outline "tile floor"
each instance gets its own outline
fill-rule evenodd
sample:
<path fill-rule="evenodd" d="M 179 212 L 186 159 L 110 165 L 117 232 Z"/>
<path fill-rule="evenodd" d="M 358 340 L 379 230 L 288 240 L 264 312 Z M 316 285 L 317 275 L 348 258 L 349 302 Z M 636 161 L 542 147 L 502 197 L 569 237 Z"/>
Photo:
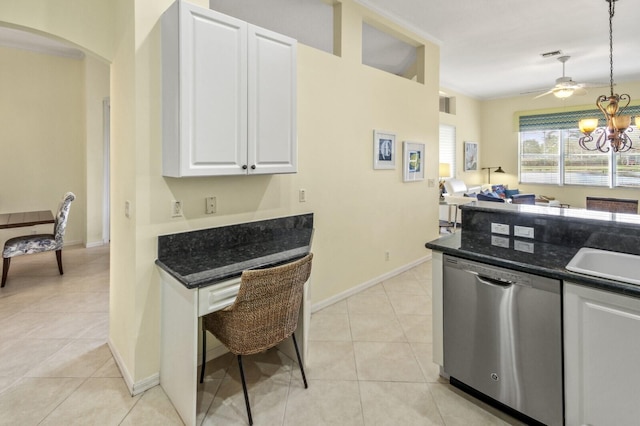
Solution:
<path fill-rule="evenodd" d="M 489 425 L 520 424 L 511 418 L 453 388 L 438 376 L 438 369 L 431 363 L 430 266 L 428 262 L 312 315 L 307 373 L 310 388 L 304 389 L 297 364 L 276 350 L 245 358 L 245 366 L 255 425 Z M 58 275 L 53 253 L 24 256 L 13 260 L 6 287 L 0 292 L 0 425 L 178 425 L 183 424 L 159 385 L 135 397 L 130 396 L 106 343 L 108 333 L 109 247 L 93 248 L 70 247 L 64 251 L 65 276 Z M 208 362 L 205 383 L 199 387 L 199 420 L 205 425 L 246 425 L 246 415 L 237 366 L 234 356 L 225 355 Z"/>

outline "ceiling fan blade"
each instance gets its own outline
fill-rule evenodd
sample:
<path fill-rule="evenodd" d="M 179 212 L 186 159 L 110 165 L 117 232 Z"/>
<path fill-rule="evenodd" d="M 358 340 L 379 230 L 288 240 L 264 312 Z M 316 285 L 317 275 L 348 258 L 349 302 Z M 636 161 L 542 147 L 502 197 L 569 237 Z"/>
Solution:
<path fill-rule="evenodd" d="M 587 94 L 587 90 L 583 87 L 579 87 L 575 89 L 574 88 L 573 95 L 579 95 L 579 96 Z"/>
<path fill-rule="evenodd" d="M 534 97 L 533 99 L 537 99 L 539 98 L 553 93 L 555 91 L 552 89 L 548 91 L 539 95 Z"/>

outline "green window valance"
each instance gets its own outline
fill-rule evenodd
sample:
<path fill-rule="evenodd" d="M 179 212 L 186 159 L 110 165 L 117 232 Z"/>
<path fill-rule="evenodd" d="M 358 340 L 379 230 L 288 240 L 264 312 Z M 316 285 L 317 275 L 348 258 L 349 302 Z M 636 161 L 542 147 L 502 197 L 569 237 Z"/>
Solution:
<path fill-rule="evenodd" d="M 577 129 L 579 120 L 583 118 L 599 118 L 599 127 L 607 125 L 602 112 L 596 109 L 588 109 L 590 110 L 571 111 L 567 112 L 532 115 L 523 115 L 519 117 L 519 131 L 550 130 Z M 625 110 L 625 115 L 640 116 L 640 105 L 628 106 Z"/>

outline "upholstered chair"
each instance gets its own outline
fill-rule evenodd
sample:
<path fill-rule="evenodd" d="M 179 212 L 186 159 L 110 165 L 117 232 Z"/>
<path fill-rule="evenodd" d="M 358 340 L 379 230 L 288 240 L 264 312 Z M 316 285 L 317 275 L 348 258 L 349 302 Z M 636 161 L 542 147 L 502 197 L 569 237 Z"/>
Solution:
<path fill-rule="evenodd" d="M 301 259 L 284 265 L 270 268 L 244 271 L 241 277 L 241 282 L 237 297 L 232 305 L 220 311 L 213 312 L 202 317 L 203 342 L 202 363 L 200 382 L 202 383 L 205 373 L 206 331 L 210 332 L 237 357 L 244 395 L 249 425 L 253 423 L 241 356 L 255 354 L 270 349 L 291 336 L 293 341 L 305 388 L 308 387 L 294 332 L 297 326 L 303 295 L 303 287 L 311 272 L 313 254 L 311 253 Z"/>
<path fill-rule="evenodd" d="M 21 255 L 38 253 L 48 251 L 55 251 L 60 275 L 63 275 L 62 258 L 63 239 L 67 223 L 71 202 L 75 199 L 75 195 L 71 192 L 67 192 L 64 197 L 55 218 L 53 234 L 40 234 L 20 236 L 9 239 L 5 243 L 3 251 L 3 267 L 1 287 L 5 286 L 11 258 Z"/>

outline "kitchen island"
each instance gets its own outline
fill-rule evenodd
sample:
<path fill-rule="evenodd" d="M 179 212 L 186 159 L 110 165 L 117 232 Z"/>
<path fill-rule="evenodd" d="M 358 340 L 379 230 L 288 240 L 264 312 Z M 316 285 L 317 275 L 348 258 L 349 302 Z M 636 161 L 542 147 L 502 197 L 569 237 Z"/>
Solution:
<path fill-rule="evenodd" d="M 462 231 L 427 243 L 426 247 L 433 250 L 433 359 L 441 368 L 441 372 L 446 376 L 443 328 L 443 254 L 479 262 L 483 264 L 560 280 L 562 284 L 563 352 L 564 376 L 564 408 L 565 424 L 602 424 L 603 419 L 608 419 L 609 424 L 628 424 L 629 420 L 640 418 L 640 409 L 631 398 L 639 392 L 640 374 L 633 366 L 640 355 L 640 345 L 634 337 L 640 334 L 640 286 L 625 282 L 572 272 L 565 268 L 582 246 L 640 255 L 640 216 L 573 209 L 562 209 L 525 205 L 501 205 L 494 203 L 475 202 L 461 207 L 464 227 Z"/>
<path fill-rule="evenodd" d="M 240 285 L 240 276 L 243 270 L 275 266 L 297 260 L 310 252 L 313 230 L 313 214 L 299 215 L 161 236 L 158 237 L 158 257 L 156 261 L 161 275 L 162 294 L 161 315 L 161 357 L 160 384 L 187 426 L 196 424 L 197 410 L 197 370 L 202 348 L 200 317 L 231 305 L 235 299 Z M 303 365 L 306 357 L 310 311 L 307 282 L 305 286 L 298 327 L 296 334 L 303 337 L 299 341 Z M 211 359 L 227 351 L 216 339 L 209 339 L 213 347 L 207 347 Z M 288 339 L 279 348 L 296 360 L 295 350 Z"/>

